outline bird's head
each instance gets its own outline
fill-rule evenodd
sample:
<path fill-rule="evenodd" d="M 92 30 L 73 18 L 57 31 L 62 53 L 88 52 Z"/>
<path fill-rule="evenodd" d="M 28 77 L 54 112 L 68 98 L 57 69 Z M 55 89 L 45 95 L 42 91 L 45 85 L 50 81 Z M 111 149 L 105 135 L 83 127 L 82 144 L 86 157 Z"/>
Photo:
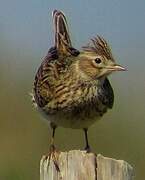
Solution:
<path fill-rule="evenodd" d="M 115 71 L 123 71 L 127 70 L 123 67 L 117 64 L 116 63 L 112 55 L 111 50 L 109 46 L 105 40 L 102 37 L 98 36 L 96 38 L 92 39 L 92 43 L 87 46 L 83 47 L 83 51 L 79 54 L 78 66 L 78 70 L 82 73 L 81 74 L 89 78 L 98 79 L 106 76 L 110 74 Z"/>

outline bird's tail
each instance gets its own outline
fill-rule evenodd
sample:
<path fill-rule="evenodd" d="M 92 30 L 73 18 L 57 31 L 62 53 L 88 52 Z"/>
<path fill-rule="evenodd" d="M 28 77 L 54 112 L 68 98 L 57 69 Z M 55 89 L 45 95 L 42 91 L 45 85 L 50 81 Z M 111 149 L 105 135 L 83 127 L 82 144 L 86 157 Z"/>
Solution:
<path fill-rule="evenodd" d="M 52 14 L 53 18 L 54 28 L 55 36 L 54 43 L 55 41 L 55 46 L 59 51 L 63 52 L 67 51 L 68 46 L 69 47 L 73 47 L 72 46 L 69 34 L 68 26 L 67 21 L 65 16 L 61 11 L 55 10 L 54 10 Z"/>

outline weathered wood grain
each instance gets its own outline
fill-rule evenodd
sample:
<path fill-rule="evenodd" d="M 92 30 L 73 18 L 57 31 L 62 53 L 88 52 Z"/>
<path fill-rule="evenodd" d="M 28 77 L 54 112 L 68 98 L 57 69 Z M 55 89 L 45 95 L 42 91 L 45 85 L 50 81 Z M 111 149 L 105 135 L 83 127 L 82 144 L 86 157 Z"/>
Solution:
<path fill-rule="evenodd" d="M 104 157 L 100 154 L 96 156 L 95 154 L 91 153 L 86 153 L 85 151 L 73 150 L 74 151 L 65 152 L 55 153 L 55 157 L 53 157 L 56 163 L 59 168 L 59 171 L 57 168 L 52 158 L 50 160 L 44 156 L 42 158 L 40 164 L 40 180 L 133 180 L 133 168 L 126 162 L 122 160 L 117 160 L 110 158 Z"/>

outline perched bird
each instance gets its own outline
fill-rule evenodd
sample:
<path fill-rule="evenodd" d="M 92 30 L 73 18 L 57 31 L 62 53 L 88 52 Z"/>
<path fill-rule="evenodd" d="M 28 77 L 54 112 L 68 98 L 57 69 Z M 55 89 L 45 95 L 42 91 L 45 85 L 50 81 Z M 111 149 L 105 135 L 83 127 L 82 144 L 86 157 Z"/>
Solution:
<path fill-rule="evenodd" d="M 91 40 L 90 44 L 84 47 L 79 51 L 72 46 L 67 23 L 65 15 L 61 12 L 57 10 L 53 10 L 54 35 L 55 34 L 54 42 L 54 46 L 50 48 L 46 56 L 37 71 L 35 78 L 33 92 L 33 98 L 38 110 L 44 114 L 46 119 L 50 122 L 50 125 L 53 130 L 52 135 L 52 142 L 51 144 L 54 148 L 54 138 L 55 130 L 57 126 L 61 126 L 66 128 L 79 129 L 84 129 L 86 144 L 85 148 L 88 152 L 90 148 L 88 141 L 87 133 L 88 127 L 94 123 L 103 116 L 103 114 L 113 107 L 114 97 L 114 93 L 107 76 L 113 72 L 118 71 L 123 71 L 126 69 L 116 63 L 112 55 L 111 50 L 107 42 L 102 37 L 98 36 Z"/>

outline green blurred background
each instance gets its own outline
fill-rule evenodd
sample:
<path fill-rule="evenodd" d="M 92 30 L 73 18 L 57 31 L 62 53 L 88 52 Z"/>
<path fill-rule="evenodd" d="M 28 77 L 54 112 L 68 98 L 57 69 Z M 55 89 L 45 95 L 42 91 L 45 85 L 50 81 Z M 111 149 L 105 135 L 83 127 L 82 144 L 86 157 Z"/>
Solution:
<path fill-rule="evenodd" d="M 53 38 L 51 12 L 55 9 L 63 10 L 69 19 L 70 29 L 75 48 L 79 48 L 87 43 L 89 39 L 98 34 L 102 35 L 109 40 L 118 63 L 122 64 L 128 68 L 128 72 L 114 73 L 110 78 L 115 94 L 115 102 L 113 110 L 109 111 L 101 120 L 89 129 L 89 137 L 91 146 L 94 152 L 103 154 L 105 156 L 126 160 L 134 167 L 136 180 L 145 180 L 145 174 L 145 100 L 145 25 L 144 21 L 145 13 L 145 1 L 125 0 L 120 1 L 114 0 L 110 1 L 100 0 L 81 0 L 77 1 L 57 0 L 52 1 L 44 0 L 12 0 L 14 1 L 6 0 L 4 1 L 0 0 L 0 94 L 0 180 L 18 180 L 39 179 L 39 162 L 42 155 L 48 152 L 50 137 L 50 130 L 48 126 L 36 110 L 32 106 L 30 95 L 36 70 L 41 63 L 41 59 L 46 53 L 49 47 L 53 46 Z M 72 149 L 82 149 L 84 146 L 83 131 L 58 128 L 56 135 L 56 143 L 59 150 L 66 151 Z"/>

